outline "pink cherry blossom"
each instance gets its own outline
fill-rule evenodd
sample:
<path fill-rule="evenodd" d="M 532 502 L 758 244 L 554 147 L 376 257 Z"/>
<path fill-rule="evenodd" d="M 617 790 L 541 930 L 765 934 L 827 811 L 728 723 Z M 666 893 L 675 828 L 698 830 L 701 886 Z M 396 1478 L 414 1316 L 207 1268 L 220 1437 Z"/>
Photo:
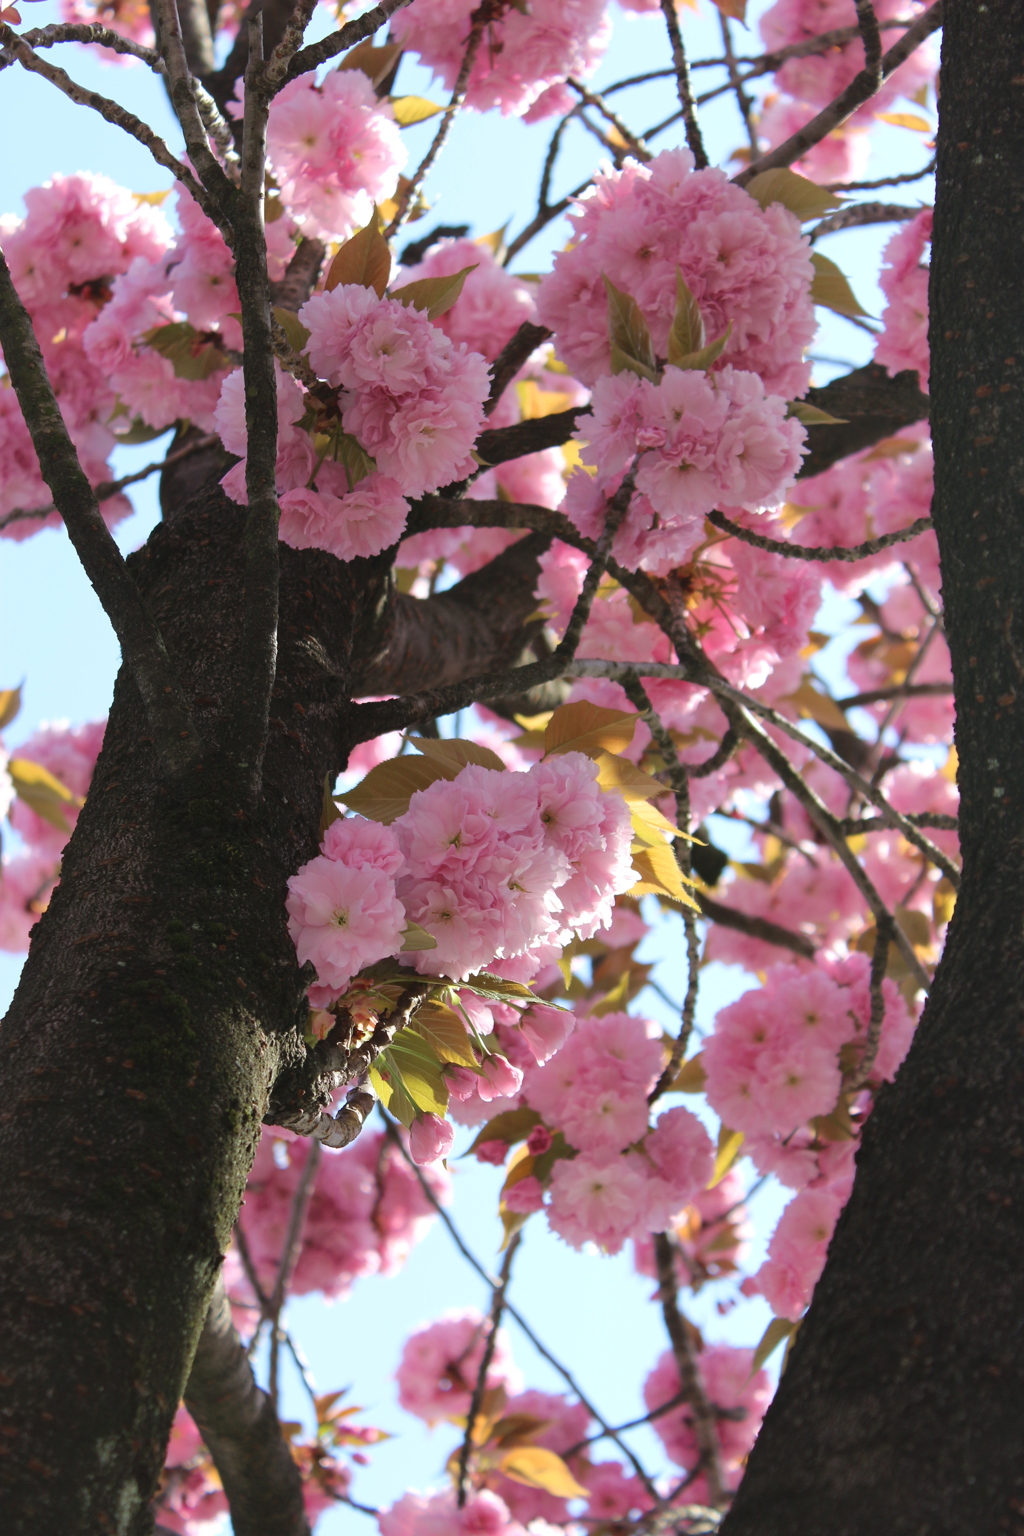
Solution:
<path fill-rule="evenodd" d="M 419 1167 L 445 1158 L 450 1152 L 454 1137 L 454 1130 L 450 1123 L 434 1114 L 421 1114 L 414 1120 L 409 1133 L 410 1156 Z"/>
<path fill-rule="evenodd" d="M 752 1288 L 764 1296 L 775 1314 L 796 1321 L 803 1312 L 824 1266 L 828 1246 L 844 1200 L 830 1188 L 808 1188 L 801 1191 L 788 1203 L 779 1220 L 769 1246 L 768 1257 L 751 1282 Z"/>
<path fill-rule="evenodd" d="M 396 896 L 394 883 L 382 870 L 367 866 L 357 869 L 318 855 L 290 878 L 288 899 L 289 929 L 300 963 L 311 961 L 321 982 L 335 988 L 344 988 L 363 965 L 400 950 L 406 920 L 404 908 Z"/>

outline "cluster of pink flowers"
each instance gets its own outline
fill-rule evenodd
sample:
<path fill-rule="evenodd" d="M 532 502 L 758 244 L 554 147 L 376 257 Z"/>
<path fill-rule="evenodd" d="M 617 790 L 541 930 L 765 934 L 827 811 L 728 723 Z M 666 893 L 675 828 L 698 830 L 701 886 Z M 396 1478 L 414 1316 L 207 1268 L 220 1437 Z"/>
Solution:
<path fill-rule="evenodd" d="M 646 166 L 629 162 L 623 170 L 601 173 L 572 213 L 573 245 L 555 256 L 554 271 L 542 280 L 538 296 L 539 319 L 555 332 L 559 355 L 577 377 L 590 386 L 609 370 L 609 337 L 604 273 L 636 301 L 650 329 L 656 354 L 665 358 L 676 301 L 676 278 L 679 271 L 699 304 L 709 337 L 716 338 L 733 326 L 720 363 L 759 374 L 767 393 L 794 399 L 805 392 L 811 371 L 802 354 L 816 328 L 809 291 L 813 273 L 807 242 L 794 215 L 776 202 L 764 209 L 716 168 L 694 172 L 692 155 L 685 148 L 661 152 Z"/>
<path fill-rule="evenodd" d="M 918 370 L 922 392 L 927 393 L 929 376 L 928 321 L 928 268 L 922 261 L 926 246 L 930 244 L 933 218 L 931 209 L 924 209 L 891 237 L 883 251 L 879 283 L 888 301 L 882 316 L 883 331 L 876 344 L 875 359 L 894 374 L 903 369 Z"/>
<path fill-rule="evenodd" d="M 81 803 L 87 794 L 103 739 L 106 721 L 97 721 L 73 728 L 64 723 L 44 725 L 16 749 L 15 757 L 39 764 L 54 776 L 74 798 L 61 802 L 60 813 L 67 831 L 42 816 L 22 799 L 14 799 L 14 787 L 6 767 L 10 757 L 0 741 L 0 817 L 6 814 L 25 847 L 19 852 L 4 853 L 0 883 L 0 951 L 23 954 L 28 948 L 30 931 L 48 904 L 60 872 L 61 855 L 79 816 Z"/>
<path fill-rule="evenodd" d="M 470 764 L 452 780 L 441 779 L 412 795 L 408 811 L 389 827 L 354 818 L 337 821 L 326 832 L 321 853 L 289 879 L 289 926 L 300 961 L 312 961 L 321 982 L 339 993 L 360 968 L 401 950 L 403 928 L 410 920 L 435 938 L 436 948 L 417 952 L 413 958 L 420 972 L 463 980 L 482 969 L 531 977 L 544 961 L 555 958 L 574 931 L 587 938 L 610 919 L 614 896 L 632 885 L 630 815 L 622 798 L 599 790 L 595 765 L 580 753 L 565 753 L 513 776 Z"/>
<path fill-rule="evenodd" d="M 394 1273 L 431 1226 L 435 1214 L 418 1181 L 402 1155 L 381 1132 L 366 1132 L 350 1147 L 338 1152 L 325 1150 L 317 1168 L 291 1284 L 293 1293 L 320 1292 L 329 1297 L 345 1297 L 358 1277 Z M 310 1143 L 280 1131 L 264 1133 L 248 1183 L 240 1222 L 255 1269 L 266 1292 L 271 1292 L 290 1220 L 295 1194 L 309 1155 Z M 450 1199 L 450 1180 L 442 1167 L 429 1167 L 424 1176 L 437 1199 Z"/>
<path fill-rule="evenodd" d="M 0 217 L 0 236 L 15 285 L 33 321 L 48 372 L 66 424 L 87 475 L 95 483 L 111 478 L 107 459 L 116 441 L 111 423 L 118 403 L 116 391 L 103 369 L 94 364 L 83 338 L 109 296 L 113 280 L 130 269 L 137 257 L 151 263 L 167 250 L 169 231 L 164 216 L 106 178 L 82 173 L 54 179 L 25 193 L 26 218 Z M 0 461 L 4 465 L 0 492 L 0 517 L 17 509 L 43 508 L 51 503 L 13 389 L 0 389 Z M 1 530 L 9 538 L 22 539 L 44 527 L 61 525 L 59 516 L 53 512 L 45 518 L 18 520 Z M 109 526 L 130 513 L 130 502 L 119 495 L 100 504 Z"/>
<path fill-rule="evenodd" d="M 504 115 L 526 116 L 529 121 L 568 109 L 576 100 L 563 84 L 567 76 L 587 77 L 599 64 L 610 36 L 610 24 L 605 13 L 605 0 L 533 0 L 528 8 L 506 0 L 501 12 L 488 21 L 469 80 L 466 105 L 481 112 L 498 106 Z M 396 14 L 392 22 L 394 37 L 407 49 L 418 54 L 449 91 L 454 87 L 470 36 L 475 0 L 414 0 L 412 5 Z"/>
<path fill-rule="evenodd" d="M 576 434 L 587 444 L 581 457 L 599 471 L 594 479 L 581 469 L 569 481 L 565 511 L 583 532 L 596 539 L 602 530 L 608 498 L 615 492 L 628 465 L 635 464 L 636 490 L 613 549 L 623 564 L 662 574 L 686 562 L 705 539 L 704 517 L 715 507 L 754 508 L 778 503 L 799 467 L 805 433 L 799 421 L 786 418 L 786 403 L 779 396 L 767 395 L 758 375 L 728 366 L 714 374 L 668 366 L 657 383 L 626 372 L 598 379 L 593 392 L 593 418 Z"/>
<path fill-rule="evenodd" d="M 722 1344 L 705 1347 L 696 1357 L 697 1369 L 706 1395 L 715 1408 L 734 1411 L 715 1420 L 726 1488 L 734 1489 L 739 1483 L 747 1455 L 752 1447 L 772 1394 L 766 1370 L 752 1371 L 753 1351 Z M 653 1420 L 653 1426 L 672 1461 L 689 1472 L 698 1466 L 699 1452 L 693 1425 L 693 1408 L 686 1402 Z M 644 1399 L 649 1412 L 680 1394 L 681 1386 L 678 1369 L 672 1352 L 663 1353 L 644 1385 Z M 703 1503 L 707 1495 L 706 1479 L 701 1473 L 687 1488 L 687 1498 L 695 1503 Z"/>
<path fill-rule="evenodd" d="M 456 303 L 434 322 L 456 346 L 463 345 L 492 361 L 523 323 L 535 320 L 535 306 L 527 285 L 501 265 L 488 245 L 465 238 L 440 240 L 414 267 L 403 269 L 390 291 L 399 294 L 407 282 L 455 275 L 469 267 L 475 267 L 466 278 Z"/>
<path fill-rule="evenodd" d="M 289 82 L 274 99 L 270 109 L 267 133 L 267 153 L 285 205 L 298 222 L 303 234 L 326 240 L 344 240 L 369 221 L 374 205 L 391 195 L 408 156 L 389 102 L 377 98 L 372 83 L 360 69 L 336 69 L 327 73 L 318 85 L 310 74 Z"/>

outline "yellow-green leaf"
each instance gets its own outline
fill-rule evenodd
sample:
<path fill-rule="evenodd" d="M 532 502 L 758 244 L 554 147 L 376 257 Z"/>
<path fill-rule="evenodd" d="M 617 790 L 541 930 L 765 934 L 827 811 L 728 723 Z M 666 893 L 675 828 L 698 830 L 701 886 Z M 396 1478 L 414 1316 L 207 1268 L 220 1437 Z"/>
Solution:
<path fill-rule="evenodd" d="M 809 294 L 815 303 L 842 315 L 866 317 L 867 313 L 856 298 L 845 275 L 835 262 L 815 251 L 810 257 L 815 271 Z"/>
<path fill-rule="evenodd" d="M 740 1156 L 745 1139 L 745 1133 L 731 1130 L 723 1124 L 720 1128 L 715 1161 L 712 1176 L 707 1186 L 708 1189 L 714 1188 L 726 1175 Z"/>
<path fill-rule="evenodd" d="M 410 921 L 402 931 L 402 938 L 401 953 L 431 950 L 437 946 L 437 941 L 430 933 L 419 925 Z"/>
<path fill-rule="evenodd" d="M 444 766 L 449 777 L 454 777 L 465 765 L 474 764 L 493 770 L 505 771 L 505 765 L 495 752 L 474 742 L 464 739 L 440 739 L 411 736 L 407 739 L 413 747 L 431 761 Z"/>
<path fill-rule="evenodd" d="M 503 227 L 474 238 L 473 243 L 489 250 L 500 263 L 503 259 L 506 249 L 506 235 L 510 221 L 506 221 Z M 546 365 L 554 371 L 551 364 Z"/>
<path fill-rule="evenodd" d="M 763 209 L 778 201 L 802 221 L 821 217 L 826 212 L 843 206 L 841 199 L 811 181 L 783 166 L 757 174 L 744 189 Z"/>
<path fill-rule="evenodd" d="M 663 784 L 622 756 L 602 751 L 594 759 L 598 768 L 598 783 L 603 791 L 616 791 L 631 805 L 662 797 L 669 792 Z"/>
<path fill-rule="evenodd" d="M 502 1112 L 482 1126 L 468 1150 L 467 1155 L 472 1152 L 480 1145 L 488 1141 L 503 1141 L 510 1145 L 525 1140 L 534 1127 L 540 1123 L 540 1116 L 536 1110 L 523 1106 L 516 1109 Z"/>
<path fill-rule="evenodd" d="M 620 753 L 631 743 L 639 716 L 636 712 L 618 711 L 593 704 L 588 701 L 578 701 L 560 707 L 554 711 L 544 733 L 545 756 L 576 750 L 595 757 L 600 753 Z"/>
<path fill-rule="evenodd" d="M 194 382 L 207 379 L 213 372 L 228 366 L 229 358 L 216 344 L 202 339 L 199 332 L 186 320 L 155 327 L 143 335 L 144 343 L 171 362 L 176 376 Z"/>
<path fill-rule="evenodd" d="M 507 1477 L 531 1487 L 540 1489 L 560 1498 L 588 1497 L 588 1492 L 577 1481 L 562 1458 L 552 1451 L 538 1446 L 520 1446 L 508 1451 L 499 1464 L 499 1470 Z"/>
<path fill-rule="evenodd" d="M 612 372 L 617 373 L 627 369 L 653 381 L 657 378 L 655 356 L 648 326 L 636 301 L 628 294 L 616 287 L 606 275 L 602 274 L 608 302 L 608 319 Z"/>
<path fill-rule="evenodd" d="M 787 415 L 797 419 L 806 426 L 817 425 L 846 424 L 846 418 L 836 418 L 825 411 L 805 401 L 789 401 Z"/>
<path fill-rule="evenodd" d="M 328 271 L 325 286 L 328 292 L 340 284 L 356 284 L 373 289 L 380 299 L 384 296 L 391 271 L 391 253 L 380 227 L 379 213 L 375 205 L 369 223 L 342 245 L 333 260 Z"/>
<path fill-rule="evenodd" d="M 416 280 L 390 292 L 389 297 L 426 313 L 429 320 L 435 320 L 450 310 L 460 297 L 468 275 L 477 269 L 477 262 L 454 274 Z"/>
<path fill-rule="evenodd" d="M 370 771 L 358 786 L 338 799 L 368 819 L 389 824 L 407 811 L 412 793 L 427 787 L 438 779 L 455 777 L 441 763 L 420 757 L 401 757 L 379 764 Z"/>
<path fill-rule="evenodd" d="M 850 727 L 843 712 L 833 700 L 815 687 L 809 676 L 805 675 L 796 691 L 783 698 L 780 702 L 792 704 L 801 718 L 810 718 L 827 728 L 843 731 L 849 731 Z"/>
<path fill-rule="evenodd" d="M 43 766 L 31 760 L 23 758 L 11 758 L 7 765 L 9 774 L 18 797 L 41 817 L 63 833 L 70 835 L 70 827 L 63 812 L 63 806 L 80 807 L 84 802 Z"/>
<path fill-rule="evenodd" d="M 338 66 L 340 70 L 358 69 L 365 74 L 375 86 L 380 84 L 387 76 L 402 52 L 401 46 L 397 44 L 387 44 L 383 46 L 374 46 L 370 40 L 365 40 L 354 47 L 345 55 Z"/>
<path fill-rule="evenodd" d="M 161 191 L 147 192 L 135 192 L 131 195 L 137 203 L 152 206 L 161 206 L 168 198 L 172 189 L 168 188 Z"/>
<path fill-rule="evenodd" d="M 6 727 L 17 715 L 21 706 L 21 685 L 15 688 L 0 690 L 0 729 Z"/>
<path fill-rule="evenodd" d="M 415 95 L 389 98 L 395 120 L 401 127 L 411 126 L 437 115 L 444 110 L 442 106 L 426 98 Z"/>
<path fill-rule="evenodd" d="M 401 1089 L 419 1113 L 431 1113 L 443 1117 L 447 1109 L 448 1093 L 439 1061 L 424 1038 L 407 1029 L 400 1032 L 390 1047 L 381 1053 L 377 1065 L 382 1078 Z"/>
<path fill-rule="evenodd" d="M 478 1065 L 464 1024 L 453 1011 L 436 1002 L 428 1002 L 419 1009 L 411 1029 L 425 1040 L 440 1062 L 450 1062 L 478 1072 Z"/>
<path fill-rule="evenodd" d="M 794 1333 L 798 1324 L 786 1318 L 773 1316 L 754 1352 L 750 1372 L 751 1378 L 757 1373 L 778 1347 Z"/>
<path fill-rule="evenodd" d="M 732 321 L 730 321 L 723 333 L 713 341 L 700 349 L 680 356 L 673 360 L 676 366 L 683 370 L 696 371 L 706 371 L 721 356 L 732 334 Z"/>
<path fill-rule="evenodd" d="M 627 967 L 622 973 L 617 983 L 609 992 L 590 1008 L 589 1016 L 600 1016 L 608 1012 L 624 1011 L 630 999 L 630 971 Z"/>
<path fill-rule="evenodd" d="M 683 278 L 681 270 L 677 266 L 676 287 L 677 296 L 675 312 L 669 336 L 667 357 L 670 364 L 678 365 L 679 358 L 695 353 L 706 345 L 706 333 L 698 302 Z"/>
<path fill-rule="evenodd" d="M 305 348 L 310 336 L 310 331 L 301 322 L 296 313 L 282 307 L 274 307 L 272 312 L 285 333 L 289 344 L 295 352 L 301 354 Z"/>
<path fill-rule="evenodd" d="M 876 119 L 891 125 L 918 132 L 930 134 L 934 132 L 934 124 L 928 120 L 916 114 L 905 112 L 893 112 L 891 113 L 875 113 Z"/>

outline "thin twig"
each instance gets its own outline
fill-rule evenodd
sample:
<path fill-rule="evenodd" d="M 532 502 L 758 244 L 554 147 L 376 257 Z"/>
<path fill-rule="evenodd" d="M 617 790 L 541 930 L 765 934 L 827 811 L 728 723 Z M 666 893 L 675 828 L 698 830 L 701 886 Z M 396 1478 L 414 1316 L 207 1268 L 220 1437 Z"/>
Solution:
<path fill-rule="evenodd" d="M 811 244 L 815 243 L 824 236 L 851 228 L 890 222 L 909 222 L 923 210 L 919 207 L 871 202 L 851 205 L 822 220 L 810 232 Z"/>
<path fill-rule="evenodd" d="M 659 1496 L 651 1479 L 636 1456 L 614 1428 L 610 1426 L 585 1394 L 569 1370 L 545 1346 L 520 1312 L 506 1300 L 505 1310 L 516 1323 L 536 1350 L 559 1374 L 584 1408 L 630 1462 L 649 1495 L 657 1501 Z M 418 1181 L 425 1197 L 437 1213 L 460 1253 L 483 1280 L 493 1289 L 499 1284 L 497 1277 L 491 1275 L 466 1245 L 454 1223 L 432 1189 L 422 1170 L 414 1161 L 398 1133 L 396 1125 L 381 1107 L 380 1112 L 388 1135 L 397 1147 Z"/>
<path fill-rule="evenodd" d="M 138 687 L 164 770 L 175 779 L 195 765 L 201 751 L 201 741 L 160 634 L 102 516 L 60 412 L 32 324 L 18 294 L 5 259 L 0 250 L 0 340 L 9 374 L 44 477 L 80 560 L 117 635 L 123 657 Z"/>
<path fill-rule="evenodd" d="M 348 22 L 336 32 L 316 43 L 303 48 L 293 56 L 282 85 L 302 74 L 315 70 L 322 64 L 374 34 L 399 10 L 409 4 L 412 0 L 379 0 L 378 4 L 368 11 Z"/>
<path fill-rule="evenodd" d="M 289 1223 L 279 1262 L 274 1288 L 266 1304 L 266 1314 L 271 1326 L 271 1337 L 269 1375 L 269 1395 L 276 1412 L 278 1397 L 279 1346 L 281 1338 L 280 1315 L 285 1302 L 292 1274 L 299 1257 L 303 1227 L 314 1187 L 321 1156 L 321 1144 L 314 1140 L 310 1144 L 306 1161 L 299 1178 L 292 1200 Z"/>
<path fill-rule="evenodd" d="M 885 1001 L 883 989 L 895 923 L 891 918 L 878 920 L 872 954 L 869 983 L 870 1001 L 869 1023 L 860 1064 L 850 1089 L 855 1092 L 864 1087 L 869 1080 L 878 1052 L 885 1011 Z"/>
<path fill-rule="evenodd" d="M 624 145 L 636 159 L 647 163 L 652 157 L 652 152 L 641 137 L 636 136 L 622 118 L 611 108 L 600 94 L 592 91 L 576 78 L 570 75 L 566 80 L 566 84 L 578 94 L 584 104 L 593 107 L 618 132 L 624 141 Z"/>
<path fill-rule="evenodd" d="M 758 534 L 731 520 L 719 511 L 715 510 L 707 514 L 708 521 L 727 534 L 764 551 L 797 559 L 827 562 L 837 561 L 854 562 L 870 557 L 898 544 L 914 538 L 932 528 L 932 519 L 927 516 L 919 518 L 908 527 L 853 546 L 807 546 L 774 539 Z"/>
<path fill-rule="evenodd" d="M 864 68 L 837 98 L 799 130 L 775 148 L 754 161 L 734 178 L 735 183 L 744 187 L 757 175 L 767 170 L 790 165 L 848 119 L 854 111 L 874 94 L 880 81 L 874 73 Z M 910 26 L 899 41 L 885 53 L 881 61 L 881 80 L 888 78 L 942 22 L 942 0 L 935 0 L 934 4 Z"/>
<path fill-rule="evenodd" d="M 467 1477 L 476 1424 L 480 1413 L 486 1389 L 486 1380 L 494 1355 L 512 1263 L 522 1237 L 521 1230 L 512 1236 L 508 1244 L 496 1284 L 493 1288 L 488 1332 L 485 1342 L 468 1412 L 465 1433 L 459 1453 L 457 1487 L 457 1504 L 460 1509 L 465 1506 L 467 1494 Z"/>
<path fill-rule="evenodd" d="M 856 707 L 862 707 L 899 698 L 912 697 L 945 696 L 953 692 L 953 682 L 949 681 L 916 684 L 907 682 L 867 691 L 835 700 L 838 706 L 844 710 Z"/>
<path fill-rule="evenodd" d="M 20 37 L 32 48 L 46 48 L 63 43 L 74 43 L 100 46 L 123 55 L 137 58 L 153 69 L 160 69 L 160 57 L 157 51 L 138 43 L 107 27 L 96 24 L 65 23 L 53 24 L 23 32 Z"/>
<path fill-rule="evenodd" d="M 450 133 L 455 118 L 463 106 L 476 57 L 487 21 L 485 5 L 481 5 L 475 12 L 457 77 L 448 103 L 430 146 L 411 177 L 404 185 L 397 199 L 396 211 L 385 232 L 385 238 L 390 240 L 405 221 L 430 170 L 437 159 Z"/>
<path fill-rule="evenodd" d="M 678 95 L 684 123 L 686 139 L 697 169 L 706 169 L 709 163 L 697 118 L 684 45 L 674 0 L 660 0 L 671 48 Z"/>
<path fill-rule="evenodd" d="M 899 174 L 869 181 L 851 182 L 838 182 L 825 185 L 825 190 L 833 192 L 845 192 L 875 190 L 885 187 L 912 183 L 924 179 L 934 172 L 936 163 L 934 157 L 925 167 L 917 171 Z"/>
<path fill-rule="evenodd" d="M 723 1504 L 725 1495 L 720 1446 L 713 1409 L 700 1378 L 686 1324 L 678 1308 L 676 1268 L 676 1245 L 670 1233 L 654 1233 L 653 1242 L 662 1312 L 683 1390 L 692 1412 L 692 1427 L 699 1455 L 698 1470 L 703 1471 L 707 1483 L 709 1504 L 717 1508 Z"/>
<path fill-rule="evenodd" d="M 719 11 L 719 20 L 723 41 L 723 47 L 730 84 L 735 95 L 738 108 L 743 119 L 752 156 L 757 156 L 760 150 L 754 118 L 754 103 L 745 91 L 743 80 L 740 75 L 733 47 L 730 23 L 725 11 Z"/>
<path fill-rule="evenodd" d="M 212 150 L 196 97 L 195 86 L 188 64 L 175 0 L 151 0 L 151 9 L 161 54 L 167 75 L 170 100 L 183 134 L 190 161 L 208 195 L 203 208 L 217 225 L 230 247 L 234 244 L 232 224 L 225 211 L 235 190 Z"/>

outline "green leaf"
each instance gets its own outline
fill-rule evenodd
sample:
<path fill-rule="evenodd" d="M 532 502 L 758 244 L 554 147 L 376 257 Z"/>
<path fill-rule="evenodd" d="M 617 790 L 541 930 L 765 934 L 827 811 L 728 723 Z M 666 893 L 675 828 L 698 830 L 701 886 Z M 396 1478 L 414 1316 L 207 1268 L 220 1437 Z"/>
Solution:
<path fill-rule="evenodd" d="M 371 769 L 359 785 L 339 799 L 351 809 L 368 818 L 388 825 L 408 810 L 411 795 L 441 778 L 452 778 L 456 776 L 438 763 L 421 757 L 401 757 L 382 763 Z"/>
<path fill-rule="evenodd" d="M 732 331 L 732 322 L 730 321 L 725 331 L 715 340 L 698 350 L 672 360 L 679 369 L 694 371 L 706 371 L 721 355 L 729 341 Z"/>
<path fill-rule="evenodd" d="M 607 276 L 602 274 L 608 302 L 608 318 L 612 373 L 617 373 L 628 369 L 652 381 L 657 381 L 656 362 L 653 346 L 647 324 L 635 300 L 629 295 L 615 286 Z"/>
<path fill-rule="evenodd" d="M 326 290 L 330 291 L 340 284 L 359 285 L 373 289 L 380 299 L 384 297 L 391 269 L 391 252 L 382 233 L 378 209 L 375 205 L 371 218 L 367 225 L 342 245 L 330 265 L 325 284 Z"/>
<path fill-rule="evenodd" d="M 482 1126 L 468 1150 L 466 1156 L 484 1142 L 499 1140 L 511 1145 L 526 1140 L 532 1130 L 542 1120 L 538 1112 L 526 1106 L 522 1106 L 513 1110 L 502 1112 Z"/>
<path fill-rule="evenodd" d="M 745 1139 L 744 1133 L 731 1130 L 723 1124 L 720 1127 L 715 1162 L 712 1177 L 707 1187 L 709 1189 L 714 1188 L 725 1176 L 740 1156 Z"/>
<path fill-rule="evenodd" d="M 343 58 L 338 67 L 342 71 L 356 69 L 367 75 L 373 85 L 377 86 L 387 77 L 402 51 L 401 44 L 386 44 L 382 46 L 376 46 L 368 39 L 354 46 Z"/>
<path fill-rule="evenodd" d="M 206 339 L 186 320 L 152 328 L 142 338 L 144 343 L 171 362 L 176 376 L 193 382 L 206 380 L 214 371 L 228 367 L 229 357 L 213 342 Z"/>
<path fill-rule="evenodd" d="M 799 1324 L 783 1317 L 772 1317 L 754 1352 L 751 1365 L 749 1380 L 757 1373 L 774 1352 L 777 1347 L 792 1336 Z"/>
<path fill-rule="evenodd" d="M 0 730 L 12 722 L 19 712 L 21 705 L 21 685 L 13 689 L 0 690 Z"/>
<path fill-rule="evenodd" d="M 401 953 L 426 951 L 437 947 L 437 941 L 429 932 L 417 924 L 410 921 L 402 931 L 403 942 L 401 946 Z"/>
<path fill-rule="evenodd" d="M 65 806 L 80 807 L 84 802 L 70 790 L 46 768 L 31 760 L 23 758 L 10 758 L 7 769 L 18 797 L 47 822 L 65 834 L 70 835 L 70 827 L 63 812 Z"/>
<path fill-rule="evenodd" d="M 817 425 L 846 424 L 846 418 L 835 418 L 823 410 L 805 401 L 789 401 L 787 415 L 795 418 L 806 426 Z"/>
<path fill-rule="evenodd" d="M 380 1060 L 386 1059 L 386 1066 L 397 1070 L 400 1075 L 402 1087 L 420 1113 L 431 1113 L 444 1117 L 448 1102 L 448 1091 L 439 1060 L 426 1039 L 411 1030 L 405 1029 L 398 1034 L 390 1047 L 383 1052 Z"/>
<path fill-rule="evenodd" d="M 505 764 L 496 753 L 471 741 L 463 739 L 437 739 L 413 736 L 408 736 L 409 743 L 428 759 L 451 770 L 450 777 L 454 777 L 465 765 L 474 764 L 493 770 L 505 771 Z"/>
<path fill-rule="evenodd" d="M 415 95 L 389 98 L 396 122 L 402 127 L 408 127 L 427 120 L 445 110 L 442 106 L 426 98 Z"/>
<path fill-rule="evenodd" d="M 821 217 L 824 213 L 842 207 L 842 200 L 822 187 L 786 168 L 782 167 L 763 172 L 756 176 L 746 185 L 745 190 L 764 209 L 774 202 L 779 202 L 797 216 L 801 222 Z"/>
<path fill-rule="evenodd" d="M 310 331 L 302 323 L 295 312 L 281 307 L 274 307 L 272 313 L 282 328 L 293 351 L 300 354 L 304 351 L 310 336 Z"/>
<path fill-rule="evenodd" d="M 837 264 L 819 253 L 815 252 L 810 256 L 815 272 L 809 294 L 815 303 L 842 315 L 851 316 L 866 316 L 868 312 L 863 309 L 853 292 L 848 280 Z"/>
<path fill-rule="evenodd" d="M 326 447 L 324 436 L 318 435 L 315 444 L 318 454 L 343 465 L 352 488 L 377 468 L 376 460 L 369 455 L 354 436 L 343 431 L 339 425 L 326 440 Z"/>
<path fill-rule="evenodd" d="M 448 1062 L 465 1067 L 475 1072 L 480 1071 L 466 1028 L 461 1019 L 451 1010 L 438 1003 L 430 1001 L 420 1007 L 410 1028 L 413 1032 L 421 1035 L 441 1063 Z"/>
<path fill-rule="evenodd" d="M 470 273 L 476 270 L 479 264 L 474 263 L 455 274 L 415 280 L 389 292 L 388 297 L 426 313 L 429 320 L 438 319 L 452 308 L 461 295 L 466 279 Z"/>
<path fill-rule="evenodd" d="M 583 700 L 558 707 L 553 713 L 544 731 L 544 746 L 545 756 L 578 750 L 593 757 L 605 752 L 612 754 L 620 753 L 631 744 L 639 717 L 639 713 L 609 709 Z"/>
<path fill-rule="evenodd" d="M 506 1000 L 540 1001 L 528 986 L 486 973 L 478 973 L 459 983 L 459 987 L 464 987 L 485 998 L 493 1000 Z"/>
<path fill-rule="evenodd" d="M 698 302 L 683 278 L 681 270 L 677 267 L 676 287 L 677 293 L 676 308 L 668 340 L 668 363 L 679 366 L 679 358 L 696 353 L 706 345 L 706 333 Z"/>

